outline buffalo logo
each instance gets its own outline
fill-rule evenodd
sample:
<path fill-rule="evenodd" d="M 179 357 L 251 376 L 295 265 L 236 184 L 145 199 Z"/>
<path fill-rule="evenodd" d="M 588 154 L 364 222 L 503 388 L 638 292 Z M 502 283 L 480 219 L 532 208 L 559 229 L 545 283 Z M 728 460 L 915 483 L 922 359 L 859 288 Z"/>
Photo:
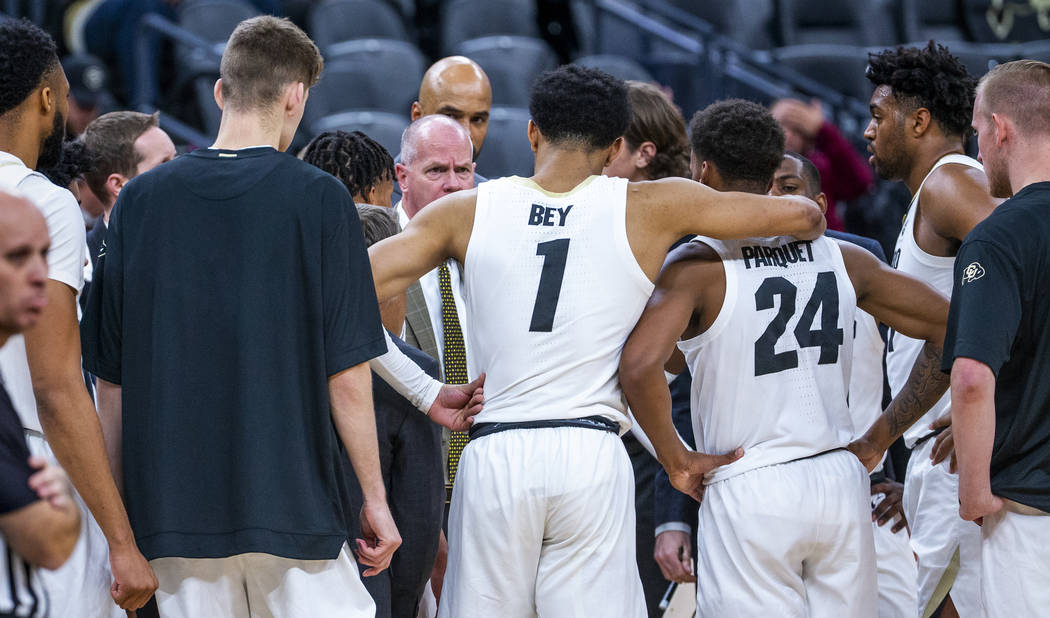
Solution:
<path fill-rule="evenodd" d="M 106 252 L 106 245 L 105 240 L 103 237 L 98 254 L 98 258 L 105 256 Z"/>
<path fill-rule="evenodd" d="M 971 283 L 983 277 L 987 271 L 977 262 L 973 262 L 964 269 L 961 284 Z"/>

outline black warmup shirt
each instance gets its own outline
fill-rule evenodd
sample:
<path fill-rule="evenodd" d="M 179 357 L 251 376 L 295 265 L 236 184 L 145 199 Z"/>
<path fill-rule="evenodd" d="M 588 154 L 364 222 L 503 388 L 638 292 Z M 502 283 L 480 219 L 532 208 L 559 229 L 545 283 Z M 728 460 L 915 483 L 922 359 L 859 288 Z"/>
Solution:
<path fill-rule="evenodd" d="M 1050 334 L 1050 292 L 1050 182 L 1031 184 L 994 210 L 988 218 L 973 229 L 963 242 L 955 261 L 955 287 L 951 302 L 942 367 L 948 373 L 956 357 L 972 358 L 989 366 L 997 378 L 995 394 L 996 422 L 991 468 L 992 493 L 1046 511 L 1050 511 Z"/>
<path fill-rule="evenodd" d="M 27 483 L 34 472 L 27 461 L 30 456 L 21 421 L 14 409 L 5 389 L 0 384 L 0 515 L 5 515 L 30 505 L 40 499 Z M 48 615 L 48 598 L 39 580 L 35 567 L 28 564 L 8 546 L 4 537 L 0 534 L 0 617 L 16 616 L 40 617 Z"/>
<path fill-rule="evenodd" d="M 84 366 L 103 380 L 123 385 L 123 465 L 128 511 L 138 544 L 147 559 L 170 556 L 208 559 L 256 551 L 294 559 L 333 559 L 348 536 L 342 511 L 341 468 L 337 436 L 329 412 L 327 378 L 386 352 L 369 263 L 356 210 L 345 187 L 333 177 L 289 155 L 264 147 L 237 151 L 197 150 L 136 178 L 122 190 L 112 215 L 82 330 Z"/>

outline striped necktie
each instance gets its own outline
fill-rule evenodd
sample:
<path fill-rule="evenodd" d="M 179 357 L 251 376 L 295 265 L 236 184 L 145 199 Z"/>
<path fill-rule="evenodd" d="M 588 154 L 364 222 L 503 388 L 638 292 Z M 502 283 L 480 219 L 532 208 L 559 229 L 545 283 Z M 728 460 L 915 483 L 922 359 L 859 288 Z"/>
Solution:
<path fill-rule="evenodd" d="M 468 382 L 465 346 L 451 285 L 450 273 L 447 263 L 442 263 L 438 269 L 439 288 L 441 299 L 441 310 L 443 341 L 443 365 L 445 382 L 449 384 L 464 384 Z M 468 441 L 468 434 L 464 432 L 452 432 L 450 436 L 448 458 L 448 485 L 451 486 L 454 482 L 461 453 Z"/>

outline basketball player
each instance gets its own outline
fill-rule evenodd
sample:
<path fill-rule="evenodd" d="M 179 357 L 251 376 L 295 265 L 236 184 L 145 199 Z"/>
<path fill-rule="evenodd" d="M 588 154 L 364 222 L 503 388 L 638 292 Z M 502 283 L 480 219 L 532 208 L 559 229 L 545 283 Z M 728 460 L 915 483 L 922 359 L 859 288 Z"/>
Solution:
<path fill-rule="evenodd" d="M 887 492 L 900 492 L 900 484 L 888 479 L 880 463 L 870 475 L 872 518 L 875 546 L 880 618 L 913 618 L 917 610 L 917 575 L 915 561 L 910 549 L 906 521 L 900 514 L 900 502 L 887 499 Z M 884 364 L 885 344 L 877 322 L 870 314 L 858 309 L 855 316 L 853 351 L 848 403 L 855 431 L 859 433 L 871 426 L 882 412 L 885 379 Z M 775 175 L 771 195 L 804 194 L 826 210 L 827 198 L 821 190 L 821 177 L 815 165 L 807 157 L 788 151 Z M 826 236 L 853 243 L 866 249 L 882 261 L 886 262 L 882 247 L 872 239 L 828 229 Z"/>
<path fill-rule="evenodd" d="M 823 237 L 808 242 L 782 236 L 731 241 L 699 237 L 675 250 L 657 280 L 655 291 L 622 353 L 620 377 L 626 398 L 677 488 L 698 497 L 708 483 L 699 514 L 698 605 L 700 616 L 877 616 L 875 561 L 871 530 L 868 479 L 864 467 L 845 448 L 854 432 L 847 403 L 853 341 L 845 332 L 852 328 L 858 305 L 876 317 L 940 348 L 948 301 L 927 285 L 890 269 L 864 249 Z M 715 103 L 695 116 L 691 124 L 693 175 L 711 188 L 766 193 L 783 155 L 784 133 L 765 107 L 739 99 Z M 694 428 L 698 449 L 707 453 L 743 448 L 743 456 L 704 475 L 684 469 L 677 463 L 687 452 L 674 433 L 669 413 L 670 397 L 662 371 L 677 342 L 692 373 Z"/>
<path fill-rule="evenodd" d="M 620 351 L 648 296 L 669 247 L 685 234 L 701 232 L 725 238 L 793 234 L 815 239 L 824 229 L 818 208 L 807 199 L 714 192 L 684 178 L 635 183 L 598 175 L 619 153 L 630 112 L 624 83 L 600 71 L 567 65 L 538 78 L 531 91 L 528 135 L 536 158 L 533 178 L 507 177 L 443 197 L 418 213 L 403 232 L 369 248 L 379 300 L 395 295 L 449 257 L 462 263 L 472 373 L 487 371 L 485 403 L 459 465 L 449 521 L 449 561 L 439 615 L 444 618 L 467 616 L 645 616 L 645 608 L 635 561 L 631 466 L 617 435 L 629 426 L 616 375 Z M 692 453 L 687 464 L 702 473 L 733 458 Z"/>
<path fill-rule="evenodd" d="M 997 202 L 989 194 L 988 183 L 978 161 L 964 155 L 964 141 L 969 132 L 975 91 L 975 80 L 947 49 L 932 43 L 924 48 L 900 48 L 871 55 L 868 79 L 876 86 L 870 104 L 872 119 L 865 132 L 875 170 L 883 179 L 904 181 L 913 195 L 891 262 L 899 270 L 929 283 L 946 296 L 952 295 L 954 258 L 963 238 L 994 209 Z M 948 463 L 933 464 L 930 460 L 933 445 L 931 423 L 951 410 L 948 393 L 922 418 L 901 428 L 907 446 L 913 450 L 905 481 L 904 508 L 912 532 L 911 546 L 918 559 L 919 585 L 919 616 L 929 616 L 939 605 L 950 588 L 954 607 L 963 618 L 977 614 L 979 528 L 957 516 L 958 478 L 948 470 Z M 887 374 L 893 395 L 900 393 L 923 343 L 891 330 L 887 341 Z M 896 438 L 880 423 L 885 442 L 877 445 L 884 450 Z M 952 586 L 953 575 L 959 586 Z"/>

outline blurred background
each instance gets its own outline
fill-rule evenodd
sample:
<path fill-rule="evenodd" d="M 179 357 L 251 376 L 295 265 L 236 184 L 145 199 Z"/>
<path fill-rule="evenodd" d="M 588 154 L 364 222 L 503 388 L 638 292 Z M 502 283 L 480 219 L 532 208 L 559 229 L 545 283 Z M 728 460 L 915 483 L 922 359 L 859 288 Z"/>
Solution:
<path fill-rule="evenodd" d="M 320 47 L 326 62 L 322 81 L 312 90 L 293 152 L 321 130 L 362 130 L 395 154 L 423 73 L 433 60 L 456 53 L 470 57 L 482 66 L 492 82 L 493 104 L 488 135 L 478 161 L 478 171 L 488 177 L 532 174 L 532 157 L 525 134 L 529 85 L 538 72 L 569 62 L 600 68 L 619 77 L 659 84 L 688 117 L 718 98 L 741 97 L 772 106 L 788 135 L 788 147 L 811 156 L 827 156 L 836 171 L 825 188 L 833 198 L 836 227 L 876 238 L 891 249 L 909 198 L 902 185 L 877 181 L 867 167 L 863 136 L 871 87 L 865 77 L 868 53 L 896 45 L 923 45 L 931 39 L 944 44 L 978 77 L 997 63 L 1023 57 L 1050 61 L 1050 2 L 1037 0 L 161 0 L 0 0 L 0 17 L 27 17 L 47 29 L 59 44 L 71 89 L 68 135 L 75 136 L 98 114 L 117 109 L 161 112 L 161 124 L 183 151 L 211 144 L 221 116 L 211 96 L 225 39 L 240 20 L 262 13 L 287 16 L 304 28 Z M 828 136 L 849 147 L 850 153 L 828 149 Z"/>

